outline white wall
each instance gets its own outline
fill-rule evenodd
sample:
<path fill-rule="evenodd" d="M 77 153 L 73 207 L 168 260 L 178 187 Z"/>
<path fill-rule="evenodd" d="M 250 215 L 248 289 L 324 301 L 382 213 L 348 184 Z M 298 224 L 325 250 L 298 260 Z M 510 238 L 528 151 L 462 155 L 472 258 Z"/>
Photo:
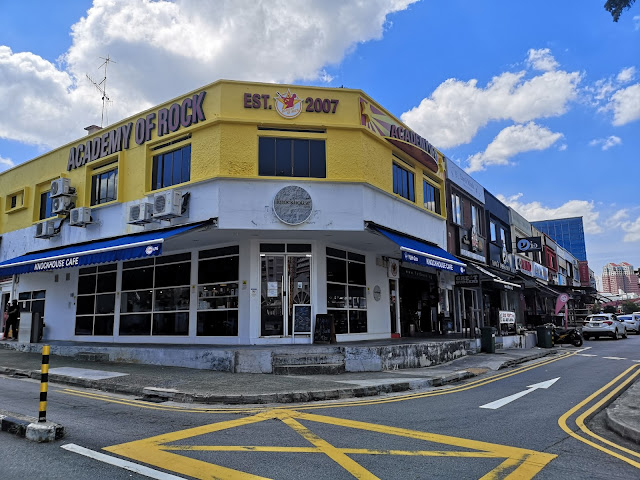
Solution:
<path fill-rule="evenodd" d="M 301 241 L 312 244 L 312 316 L 326 312 L 326 266 L 325 252 L 328 245 L 366 255 L 368 334 L 341 335 L 340 340 L 347 341 L 368 338 L 388 338 L 390 334 L 389 305 L 389 286 L 386 267 L 376 265 L 376 252 L 360 251 L 325 241 L 321 232 L 361 232 L 365 230 L 365 221 L 370 221 L 446 247 L 446 226 L 443 220 L 375 188 L 359 184 L 306 181 L 291 178 L 283 180 L 211 180 L 179 189 L 184 193 L 190 192 L 189 215 L 169 222 L 154 222 L 143 227 L 125 224 L 129 205 L 120 203 L 92 209 L 92 217 L 96 223 L 85 228 L 71 227 L 65 222 L 60 235 L 51 239 L 37 239 L 33 237 L 35 227 L 5 234 L 3 238 L 0 261 L 29 252 L 155 229 L 217 217 L 219 222 L 216 232 L 235 232 L 240 250 L 239 283 L 239 337 L 197 337 L 195 328 L 197 307 L 197 276 L 192 275 L 192 303 L 190 335 L 186 337 L 151 337 L 135 336 L 118 338 L 116 321 L 114 337 L 75 337 L 75 299 L 79 268 L 20 275 L 17 291 L 46 290 L 45 315 L 47 326 L 44 338 L 62 340 L 150 343 L 169 340 L 173 343 L 218 343 L 222 344 L 283 342 L 281 339 L 260 339 L 260 283 L 261 277 L 259 247 L 260 242 L 289 242 Z M 298 226 L 285 225 L 276 218 L 272 210 L 273 197 L 282 188 L 289 185 L 297 185 L 307 189 L 313 201 L 312 215 L 308 221 Z M 373 290 L 376 285 L 381 288 L 380 301 L 374 301 Z M 198 247 L 202 249 L 217 246 L 214 233 L 211 245 Z M 192 250 L 192 258 L 197 258 L 197 250 Z M 308 338 L 301 337 L 300 342 L 309 342 Z M 53 282 L 57 273 L 59 281 Z M 117 295 L 116 308 L 120 305 Z M 305 232 L 304 238 L 297 232 Z M 194 268 L 198 260 L 192 260 Z M 244 279 L 248 284 L 243 288 Z"/>

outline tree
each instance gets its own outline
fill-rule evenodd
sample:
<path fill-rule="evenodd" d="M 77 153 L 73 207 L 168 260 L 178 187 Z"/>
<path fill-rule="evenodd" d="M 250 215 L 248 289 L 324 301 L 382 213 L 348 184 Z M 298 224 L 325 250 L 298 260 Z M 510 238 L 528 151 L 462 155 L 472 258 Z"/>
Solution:
<path fill-rule="evenodd" d="M 601 313 L 602 307 L 602 306 L 599 302 L 595 301 L 597 302 L 593 304 L 591 308 L 591 312 L 592 314 L 596 314 Z"/>
<path fill-rule="evenodd" d="M 634 312 L 640 310 L 640 307 L 635 303 L 631 301 L 626 301 L 621 304 L 623 314 L 629 314 Z"/>
<path fill-rule="evenodd" d="M 615 306 L 609 305 L 608 305 L 603 308 L 603 313 L 611 313 L 615 314 L 616 313 L 616 309 Z"/>
<path fill-rule="evenodd" d="M 605 9 L 611 13 L 614 22 L 618 22 L 618 20 L 623 11 L 630 8 L 636 0 L 607 0 L 604 6 Z"/>

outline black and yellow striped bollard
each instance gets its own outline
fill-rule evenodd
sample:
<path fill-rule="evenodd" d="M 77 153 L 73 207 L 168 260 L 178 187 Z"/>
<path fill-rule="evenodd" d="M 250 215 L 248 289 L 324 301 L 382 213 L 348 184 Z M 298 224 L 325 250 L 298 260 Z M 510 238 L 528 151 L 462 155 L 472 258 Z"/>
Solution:
<path fill-rule="evenodd" d="M 40 392 L 39 415 L 38 422 L 46 422 L 47 397 L 48 387 L 49 359 L 50 349 L 50 345 L 44 345 L 42 351 L 41 381 Z"/>

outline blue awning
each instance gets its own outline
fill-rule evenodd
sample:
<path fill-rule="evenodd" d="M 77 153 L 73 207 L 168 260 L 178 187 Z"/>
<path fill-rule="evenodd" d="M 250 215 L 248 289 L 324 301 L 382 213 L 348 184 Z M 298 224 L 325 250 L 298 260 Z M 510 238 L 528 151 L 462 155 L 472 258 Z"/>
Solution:
<path fill-rule="evenodd" d="M 413 263 L 424 266 L 452 272 L 460 274 L 464 274 L 466 270 L 466 264 L 462 262 L 446 251 L 441 248 L 386 229 L 377 225 L 369 224 L 369 227 L 380 233 L 388 238 L 399 246 L 402 253 L 402 261 Z"/>
<path fill-rule="evenodd" d="M 26 254 L 0 263 L 0 276 L 6 276 L 67 268 L 139 258 L 144 258 L 161 255 L 163 242 L 169 238 L 203 226 L 207 222 L 202 222 L 194 224 L 168 229 L 141 233 L 83 244 L 63 247 L 46 251 Z"/>

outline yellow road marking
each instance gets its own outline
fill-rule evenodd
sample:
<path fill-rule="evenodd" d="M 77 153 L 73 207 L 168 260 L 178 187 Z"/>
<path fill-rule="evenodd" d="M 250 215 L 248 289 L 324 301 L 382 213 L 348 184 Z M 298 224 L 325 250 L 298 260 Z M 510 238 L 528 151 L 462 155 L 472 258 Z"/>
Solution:
<path fill-rule="evenodd" d="M 461 392 L 513 376 L 575 355 L 575 352 L 568 352 L 554 358 L 537 363 L 533 365 L 525 366 L 489 377 L 475 380 L 457 386 L 447 387 L 433 391 L 415 393 L 375 399 L 353 400 L 338 402 L 317 402 L 311 405 L 297 405 L 296 410 L 307 410 L 358 406 L 384 404 Z M 97 400 L 155 410 L 177 410 L 187 413 L 248 413 L 270 409 L 290 409 L 290 406 L 259 407 L 247 407 L 237 408 L 232 407 L 218 408 L 206 408 L 188 409 L 181 406 L 159 405 L 151 405 L 146 401 L 134 400 L 119 398 L 99 393 L 87 392 L 71 389 L 64 389 L 60 392 L 70 395 L 92 398 Z"/>
<path fill-rule="evenodd" d="M 240 480 L 261 478 L 254 475 L 186 457 L 173 452 L 262 452 L 285 453 L 320 453 L 326 455 L 357 479 L 373 479 L 378 478 L 349 456 L 359 454 L 403 456 L 477 458 L 504 458 L 503 462 L 481 478 L 488 480 L 501 479 L 530 479 L 542 470 L 556 455 L 515 447 L 437 434 L 283 409 L 273 409 L 246 417 L 169 433 L 105 448 L 104 450 L 129 458 L 200 479 L 216 478 L 230 480 Z M 217 446 L 199 445 L 195 446 L 171 445 L 172 443 L 203 435 L 274 419 L 283 422 L 312 445 L 305 447 L 257 446 Z M 321 438 L 300 422 L 311 422 L 408 438 L 418 441 L 445 445 L 467 449 L 463 451 L 423 450 L 388 450 L 357 448 L 339 448 Z"/>
<path fill-rule="evenodd" d="M 559 426 L 569 435 L 584 443 L 605 453 L 621 460 L 637 468 L 640 468 L 640 463 L 602 446 L 579 435 L 569 428 L 567 424 L 568 419 L 582 408 L 632 372 L 636 368 L 640 367 L 640 365 L 633 365 L 611 381 L 561 416 L 558 420 Z M 576 425 L 585 433 L 596 439 L 627 453 L 631 453 L 636 456 L 640 456 L 636 453 L 632 451 L 600 437 L 589 430 L 584 424 L 584 420 L 618 393 L 623 388 L 631 382 L 634 378 L 640 374 L 640 370 L 636 370 L 632 375 L 614 389 L 606 396 L 577 418 Z"/>

